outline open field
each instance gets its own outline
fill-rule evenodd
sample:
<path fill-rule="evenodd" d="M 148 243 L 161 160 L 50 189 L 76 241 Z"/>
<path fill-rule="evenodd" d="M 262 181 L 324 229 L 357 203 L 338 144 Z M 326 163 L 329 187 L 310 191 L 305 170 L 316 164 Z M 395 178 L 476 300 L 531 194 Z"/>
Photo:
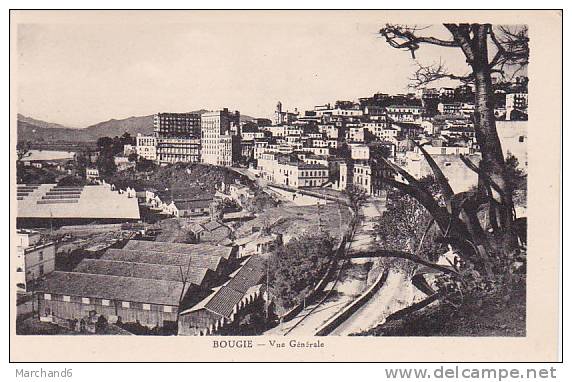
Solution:
<path fill-rule="evenodd" d="M 351 218 L 351 214 L 348 207 L 339 205 L 335 203 L 328 203 L 328 204 L 317 206 L 300 206 L 286 205 L 270 208 L 259 214 L 255 219 L 243 223 L 236 227 L 235 236 L 239 238 L 247 236 L 253 232 L 253 228 L 259 227 L 270 226 L 271 232 L 284 235 L 285 243 L 289 239 L 300 235 L 305 232 L 317 232 L 321 229 L 335 237 L 339 238 L 343 235 L 347 228 Z"/>

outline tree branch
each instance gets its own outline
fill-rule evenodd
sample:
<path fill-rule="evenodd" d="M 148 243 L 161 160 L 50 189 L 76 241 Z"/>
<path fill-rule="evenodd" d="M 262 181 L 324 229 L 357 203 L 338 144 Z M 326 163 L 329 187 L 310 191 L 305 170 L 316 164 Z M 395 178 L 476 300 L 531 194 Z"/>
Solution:
<path fill-rule="evenodd" d="M 490 176 L 489 176 L 483 171 L 478 167 L 469 159 L 462 154 L 461 153 L 460 158 L 465 165 L 470 169 L 479 175 L 479 177 L 483 177 L 485 182 L 488 184 L 497 192 L 502 196 L 504 194 L 501 188 L 494 182 Z"/>
<path fill-rule="evenodd" d="M 453 36 L 454 39 L 462 50 L 469 64 L 472 64 L 475 58 L 475 55 L 472 46 L 472 42 L 469 33 L 469 24 L 458 24 L 460 25 L 452 24 L 443 24 L 450 32 Z"/>
<path fill-rule="evenodd" d="M 400 258 L 412 261 L 418 264 L 423 265 L 436 270 L 459 277 L 461 277 L 459 273 L 452 267 L 448 267 L 433 263 L 426 260 L 418 256 L 405 251 L 395 250 L 378 249 L 373 251 L 348 256 L 352 258 L 369 257 L 399 258 Z"/>
<path fill-rule="evenodd" d="M 418 36 L 413 33 L 419 30 L 417 27 L 410 27 L 406 25 L 395 25 L 385 24 L 387 25 L 378 32 L 385 38 L 389 45 L 395 48 L 409 50 L 411 53 L 413 58 L 415 58 L 415 51 L 419 48 L 420 44 L 425 44 L 436 45 L 446 47 L 459 47 L 456 41 L 448 40 L 444 40 L 429 36 Z"/>
<path fill-rule="evenodd" d="M 396 188 L 413 197 L 422 205 L 423 205 L 435 220 L 442 232 L 446 232 L 450 222 L 450 216 L 446 209 L 440 206 L 430 193 L 422 187 L 403 183 L 389 178 L 384 178 L 385 182 L 391 186 Z"/>
<path fill-rule="evenodd" d="M 450 184 L 448 180 L 440 168 L 428 152 L 424 149 L 422 145 L 413 140 L 412 140 L 414 144 L 422 153 L 425 159 L 429 165 L 434 175 L 436 181 L 440 187 L 441 190 L 446 201 L 450 201 L 454 194 L 454 193 Z"/>
<path fill-rule="evenodd" d="M 529 58 L 529 47 L 528 28 L 523 26 L 513 31 L 509 27 L 499 26 L 500 36 L 497 35 L 492 25 L 488 25 L 488 30 L 487 32 L 497 51 L 495 55 L 489 64 L 489 67 L 504 75 L 505 73 L 505 66 L 517 66 L 515 74 L 527 66 Z"/>
<path fill-rule="evenodd" d="M 418 67 L 410 81 L 410 87 L 419 88 L 424 86 L 434 81 L 445 79 L 455 80 L 460 81 L 466 84 L 473 82 L 473 75 L 465 75 L 461 76 L 450 73 L 442 62 L 427 65 L 423 65 L 417 62 Z"/>

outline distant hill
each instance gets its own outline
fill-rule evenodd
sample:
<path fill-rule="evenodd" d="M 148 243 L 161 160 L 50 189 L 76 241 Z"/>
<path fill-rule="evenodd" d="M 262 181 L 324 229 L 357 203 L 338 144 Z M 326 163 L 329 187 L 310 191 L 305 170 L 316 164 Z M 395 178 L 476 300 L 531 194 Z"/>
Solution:
<path fill-rule="evenodd" d="M 59 125 L 24 117 L 26 120 L 21 119 L 18 115 L 17 128 L 17 137 L 19 141 L 41 142 L 56 141 L 63 141 L 74 142 L 91 141 L 96 139 L 83 129 L 78 129 L 63 127 L 54 127 Z"/>
<path fill-rule="evenodd" d="M 113 119 L 95 124 L 84 128 L 71 128 L 63 126 L 59 124 L 47 122 L 28 117 L 18 114 L 18 140 L 22 140 L 34 142 L 59 141 L 72 142 L 95 141 L 100 137 L 107 136 L 111 137 L 120 136 L 127 132 L 134 137 L 139 133 L 145 135 L 153 133 L 153 115 L 143 116 L 134 116 L 123 119 Z M 241 121 L 251 121 L 256 118 L 246 115 L 241 115 Z M 204 108 L 193 112 L 200 114 L 207 112 Z"/>
<path fill-rule="evenodd" d="M 113 119 L 95 124 L 87 127 L 84 129 L 88 134 L 96 139 L 103 136 L 110 136 L 108 137 L 121 136 L 126 132 L 135 137 L 139 133 L 145 135 L 151 134 L 153 131 L 153 115 L 147 115 L 149 116 L 131 117 L 124 119 L 116 120 L 118 119 Z"/>

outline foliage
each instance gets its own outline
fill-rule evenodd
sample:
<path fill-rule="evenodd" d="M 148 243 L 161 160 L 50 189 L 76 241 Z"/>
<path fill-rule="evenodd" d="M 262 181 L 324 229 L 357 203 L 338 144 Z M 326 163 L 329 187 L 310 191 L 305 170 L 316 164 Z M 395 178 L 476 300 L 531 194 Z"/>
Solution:
<path fill-rule="evenodd" d="M 144 189 L 154 189 L 161 192 L 162 191 L 171 190 L 177 192 L 181 190 L 187 190 L 189 196 L 210 194 L 214 194 L 218 188 L 219 189 L 222 182 L 232 182 L 239 177 L 244 184 L 252 183 L 245 177 L 241 177 L 236 173 L 224 167 L 214 166 L 198 163 L 178 163 L 161 166 L 157 165 L 152 162 L 140 157 L 134 169 L 125 170 L 105 177 L 106 182 L 113 184 L 126 184 L 140 187 Z"/>
<path fill-rule="evenodd" d="M 82 186 L 86 184 L 85 179 L 77 176 L 70 175 L 65 177 L 64 177 L 58 181 L 58 185 L 63 186 Z"/>
<path fill-rule="evenodd" d="M 337 157 L 342 158 L 351 159 L 351 150 L 346 142 L 344 142 L 339 145 L 339 147 L 334 149 L 330 149 L 331 154 Z"/>
<path fill-rule="evenodd" d="M 525 171 L 521 168 L 518 160 L 513 154 L 509 153 L 505 159 L 507 172 L 507 177 L 510 183 L 513 194 L 513 198 L 516 205 L 526 205 L 527 179 L 527 175 Z"/>
<path fill-rule="evenodd" d="M 334 243 L 334 239 L 326 233 L 313 234 L 308 232 L 299 237 L 291 239 L 286 245 L 278 247 L 272 255 L 270 268 L 272 272 L 270 276 L 271 293 L 276 297 L 278 305 L 286 309 L 290 308 L 303 301 L 322 276 L 329 262 Z"/>
<path fill-rule="evenodd" d="M 348 185 L 347 189 L 343 192 L 347 195 L 350 202 L 354 210 L 357 210 L 362 203 L 366 200 L 367 196 L 366 191 L 361 188 L 357 187 L 353 187 L 353 185 Z"/>
<path fill-rule="evenodd" d="M 136 171 L 145 172 L 152 171 L 155 167 L 155 166 L 154 162 L 145 158 L 141 157 L 139 157 L 139 159 L 136 164 L 135 169 Z"/>
<path fill-rule="evenodd" d="M 17 157 L 19 161 L 23 159 L 27 155 L 30 150 L 30 146 L 31 146 L 30 142 L 26 141 L 18 141 L 17 144 Z"/>
<path fill-rule="evenodd" d="M 56 183 L 56 180 L 59 174 L 52 169 L 45 168 L 25 167 L 22 164 L 17 167 L 17 179 L 18 183 L 30 184 L 47 183 Z"/>
<path fill-rule="evenodd" d="M 97 167 L 101 176 L 109 176 L 115 174 L 117 170 L 117 167 L 114 161 L 114 157 L 108 152 L 101 152 L 96 162 Z"/>
<path fill-rule="evenodd" d="M 380 158 L 389 159 L 391 156 L 392 152 L 390 147 L 385 145 L 380 145 L 382 146 L 373 147 L 370 151 L 370 155 L 371 159 L 375 161 L 380 160 Z"/>
<path fill-rule="evenodd" d="M 120 137 L 117 136 L 113 138 L 107 137 L 101 137 L 97 140 L 97 144 L 100 154 L 96 163 L 101 176 L 112 176 L 117 170 L 114 160 L 115 156 L 123 152 L 124 145 L 133 144 L 135 143 L 135 139 L 127 132 Z"/>
<path fill-rule="evenodd" d="M 440 242 L 441 235 L 430 213 L 414 198 L 399 191 L 388 194 L 387 209 L 375 224 L 374 229 L 377 241 L 382 249 L 403 251 L 415 254 L 424 259 L 435 262 L 440 254 L 446 252 L 446 248 Z M 402 260 L 385 260 L 383 264 L 411 273 L 415 268 L 410 262 Z M 437 195 L 432 177 L 422 179 Z"/>
<path fill-rule="evenodd" d="M 279 205 L 279 202 L 277 201 L 271 196 L 261 190 L 256 190 L 253 198 L 249 198 L 243 201 L 242 203 L 245 209 L 250 212 L 258 213 L 263 212 L 269 208 L 276 207 Z"/>
<path fill-rule="evenodd" d="M 84 177 L 86 176 L 86 170 L 91 164 L 89 153 L 88 153 L 84 151 L 80 151 L 82 152 L 78 152 L 75 159 L 77 172 L 79 176 Z"/>

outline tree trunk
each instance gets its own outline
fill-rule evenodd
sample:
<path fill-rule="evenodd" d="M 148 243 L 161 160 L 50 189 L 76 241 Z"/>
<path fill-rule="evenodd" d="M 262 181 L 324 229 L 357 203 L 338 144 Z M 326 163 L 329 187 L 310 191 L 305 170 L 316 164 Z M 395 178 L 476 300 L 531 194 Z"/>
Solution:
<path fill-rule="evenodd" d="M 489 65 L 487 42 L 488 25 L 479 25 L 474 28 L 475 33 L 472 44 L 473 59 L 471 63 L 475 84 L 475 128 L 476 138 L 481 150 L 482 156 L 481 166 L 485 172 L 498 187 L 500 192 L 493 191 L 492 195 L 497 203 L 493 203 L 492 209 L 496 212 L 497 220 L 504 251 L 510 251 L 516 247 L 517 241 L 513 231 L 515 219 L 511 185 L 507 176 L 504 155 L 497 132 L 495 122 L 491 75 Z"/>

